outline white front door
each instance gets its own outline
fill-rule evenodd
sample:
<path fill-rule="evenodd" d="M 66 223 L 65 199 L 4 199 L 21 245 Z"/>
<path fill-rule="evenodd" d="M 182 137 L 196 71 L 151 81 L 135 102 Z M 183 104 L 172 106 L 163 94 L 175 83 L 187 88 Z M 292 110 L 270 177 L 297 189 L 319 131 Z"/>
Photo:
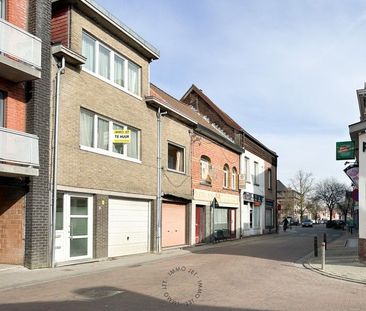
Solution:
<path fill-rule="evenodd" d="M 93 222 L 93 200 L 92 196 L 71 194 L 59 194 L 57 199 L 56 216 L 55 262 L 59 262 L 82 259 L 88 258 L 92 258 L 93 232 L 92 228 Z"/>

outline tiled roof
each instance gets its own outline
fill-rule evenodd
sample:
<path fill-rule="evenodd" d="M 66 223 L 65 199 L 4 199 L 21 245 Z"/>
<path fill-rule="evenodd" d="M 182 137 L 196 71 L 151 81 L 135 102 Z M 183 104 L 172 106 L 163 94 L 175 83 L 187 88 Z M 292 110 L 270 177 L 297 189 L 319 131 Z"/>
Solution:
<path fill-rule="evenodd" d="M 195 121 L 199 124 L 209 129 L 224 138 L 227 139 L 223 134 L 209 123 L 205 118 L 188 106 L 167 93 L 153 84 L 151 83 L 150 91 L 150 95 L 153 96 L 162 101 L 168 106 L 180 112 L 187 117 Z"/>
<path fill-rule="evenodd" d="M 214 103 L 210 100 L 210 98 L 205 95 L 200 89 L 193 84 L 192 85 L 190 89 L 189 89 L 183 97 L 182 100 L 190 93 L 193 91 L 197 93 L 217 114 L 223 119 L 226 124 L 239 131 L 243 131 L 242 127 L 237 123 L 228 115 Z"/>
<path fill-rule="evenodd" d="M 288 191 L 288 188 L 279 180 L 277 180 L 277 192 L 284 192 Z"/>

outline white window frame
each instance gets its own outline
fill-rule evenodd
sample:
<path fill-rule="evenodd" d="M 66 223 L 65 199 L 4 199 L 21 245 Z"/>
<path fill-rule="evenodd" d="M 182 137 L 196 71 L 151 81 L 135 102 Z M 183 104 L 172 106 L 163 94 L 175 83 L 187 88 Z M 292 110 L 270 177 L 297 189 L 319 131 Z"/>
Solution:
<path fill-rule="evenodd" d="M 257 185 L 258 187 L 259 183 L 259 163 L 255 161 L 254 162 L 254 182 L 253 180 L 254 185 Z"/>
<path fill-rule="evenodd" d="M 84 108 L 81 108 L 80 113 L 82 109 L 89 112 L 93 115 L 94 128 L 93 126 L 93 147 L 85 146 L 80 144 L 80 149 L 83 150 L 92 152 L 121 159 L 130 161 L 138 163 L 141 163 L 141 131 L 138 129 L 109 119 Z M 111 134 L 113 131 L 113 124 L 120 126 L 125 130 L 129 129 L 133 129 L 137 131 L 137 153 L 138 157 L 136 158 L 129 157 L 127 152 L 128 144 L 124 144 L 123 149 L 123 154 L 118 153 L 113 151 L 113 137 Z M 108 150 L 103 149 L 98 147 L 98 118 L 109 122 L 109 133 Z M 80 125 L 79 128 L 80 131 Z"/>
<path fill-rule="evenodd" d="M 206 157 L 201 156 L 200 161 L 200 182 L 206 184 L 211 185 L 212 183 L 211 177 L 210 174 L 210 170 L 211 164 L 210 160 Z M 203 177 L 203 167 L 205 166 L 207 170 L 207 177 L 209 178 L 205 179 Z"/>
<path fill-rule="evenodd" d="M 268 190 L 272 190 L 272 169 L 268 168 Z"/>
<path fill-rule="evenodd" d="M 246 182 L 248 183 L 252 182 L 251 181 L 250 159 L 247 157 L 245 157 L 245 174 Z"/>
<path fill-rule="evenodd" d="M 173 172 L 183 174 L 187 173 L 186 172 L 186 154 L 185 147 L 178 144 L 174 143 L 170 141 L 168 141 L 168 145 L 167 162 L 167 170 Z M 170 168 L 169 167 L 169 145 L 182 149 L 183 153 L 183 171 L 177 170 Z"/>
<path fill-rule="evenodd" d="M 142 71 L 141 66 L 131 61 L 127 58 L 118 53 L 117 53 L 106 45 L 97 40 L 97 39 L 88 33 L 83 30 L 83 34 L 84 34 L 95 40 L 95 62 L 94 64 L 95 72 L 88 69 L 82 66 L 82 70 L 113 86 L 136 98 L 142 100 L 141 94 L 142 76 Z M 109 51 L 109 67 L 110 65 L 109 74 L 109 79 L 106 78 L 99 74 L 99 46 L 101 46 Z M 114 82 L 114 59 L 116 54 L 119 57 L 124 60 L 124 67 L 123 71 L 124 75 L 124 87 Z M 128 68 L 129 63 L 134 64 L 138 69 L 138 94 L 132 93 L 134 92 L 129 91 Z"/>
<path fill-rule="evenodd" d="M 237 190 L 237 171 L 235 167 L 233 167 L 232 170 L 232 182 L 231 186 L 232 190 Z"/>
<path fill-rule="evenodd" d="M 230 171 L 228 166 L 229 165 L 225 164 L 223 170 L 223 188 L 228 189 L 229 187 L 229 171 Z"/>

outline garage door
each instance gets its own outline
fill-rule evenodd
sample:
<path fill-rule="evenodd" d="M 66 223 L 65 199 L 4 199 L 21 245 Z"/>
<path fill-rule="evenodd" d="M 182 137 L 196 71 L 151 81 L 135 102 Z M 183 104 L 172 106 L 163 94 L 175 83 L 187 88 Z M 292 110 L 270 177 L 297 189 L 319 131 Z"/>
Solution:
<path fill-rule="evenodd" d="M 149 202 L 145 201 L 126 200 L 110 199 L 109 202 L 108 227 L 108 257 L 112 257 L 133 254 L 144 253 L 149 251 L 150 212 Z"/>
<path fill-rule="evenodd" d="M 164 203 L 162 205 L 162 247 L 169 247 L 182 245 L 186 245 L 186 205 L 182 204 Z"/>

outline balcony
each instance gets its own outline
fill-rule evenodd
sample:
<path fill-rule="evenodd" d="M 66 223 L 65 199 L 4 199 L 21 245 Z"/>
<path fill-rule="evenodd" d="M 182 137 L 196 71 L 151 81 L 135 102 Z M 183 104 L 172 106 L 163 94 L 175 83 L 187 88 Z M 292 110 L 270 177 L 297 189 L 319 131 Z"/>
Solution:
<path fill-rule="evenodd" d="M 40 39 L 4 20 L 0 18 L 0 77 L 15 82 L 29 81 L 41 78 L 41 48 L 42 44 Z"/>
<path fill-rule="evenodd" d="M 0 176 L 38 176 L 39 156 L 38 137 L 34 135 L 5 128 L 0 127 Z"/>

